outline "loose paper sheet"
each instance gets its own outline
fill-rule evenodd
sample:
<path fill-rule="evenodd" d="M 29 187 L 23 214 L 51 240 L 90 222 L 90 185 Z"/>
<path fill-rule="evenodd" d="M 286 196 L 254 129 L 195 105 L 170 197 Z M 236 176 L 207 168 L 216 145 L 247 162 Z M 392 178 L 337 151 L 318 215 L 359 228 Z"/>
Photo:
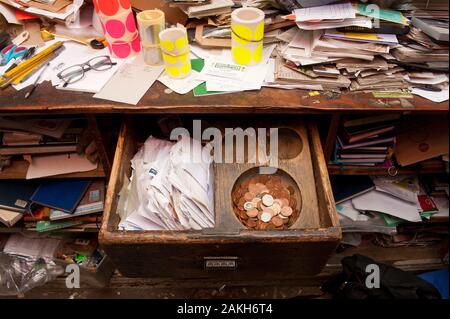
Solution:
<path fill-rule="evenodd" d="M 79 155 L 75 153 L 69 154 L 54 155 L 44 156 L 40 156 L 32 157 L 32 162 L 29 166 L 26 177 L 26 179 L 30 179 L 46 177 L 79 172 L 84 172 L 93 170 L 97 169 L 98 164 L 94 164 L 89 161 L 86 157 Z"/>
<path fill-rule="evenodd" d="M 125 63 L 120 68 L 106 84 L 99 93 L 93 96 L 97 98 L 120 102 L 135 105 L 139 102 L 142 97 L 153 84 L 164 70 L 164 66 L 149 66 L 139 61 L 135 61 L 132 63 Z M 127 86 L 130 90 L 124 90 Z"/>

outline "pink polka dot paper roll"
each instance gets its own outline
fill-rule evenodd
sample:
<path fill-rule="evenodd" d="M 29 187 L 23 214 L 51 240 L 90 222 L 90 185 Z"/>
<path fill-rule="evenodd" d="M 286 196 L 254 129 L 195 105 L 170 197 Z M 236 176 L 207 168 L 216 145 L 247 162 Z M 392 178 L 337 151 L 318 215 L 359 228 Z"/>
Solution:
<path fill-rule="evenodd" d="M 105 36 L 107 40 L 111 42 L 116 41 L 131 41 L 134 37 L 135 32 L 137 31 L 135 19 L 133 13 L 130 9 L 130 12 L 123 12 L 103 22 L 102 23 Z"/>
<path fill-rule="evenodd" d="M 125 58 L 131 57 L 136 55 L 140 52 L 141 48 L 140 38 L 138 33 L 136 30 L 134 37 L 132 41 L 120 41 L 108 42 L 108 47 L 112 56 L 116 58 L 124 59 Z"/>
<path fill-rule="evenodd" d="M 136 55 L 136 53 L 140 52 L 140 40 L 136 25 L 135 17 L 131 9 L 130 0 L 93 0 L 93 4 L 101 22 L 106 40 L 109 44 L 108 46 L 113 57 L 120 58 L 125 58 Z"/>
<path fill-rule="evenodd" d="M 131 9 L 130 0 L 93 0 L 93 3 L 96 11 L 99 16 L 110 17 L 120 13 L 120 12 L 127 11 Z"/>

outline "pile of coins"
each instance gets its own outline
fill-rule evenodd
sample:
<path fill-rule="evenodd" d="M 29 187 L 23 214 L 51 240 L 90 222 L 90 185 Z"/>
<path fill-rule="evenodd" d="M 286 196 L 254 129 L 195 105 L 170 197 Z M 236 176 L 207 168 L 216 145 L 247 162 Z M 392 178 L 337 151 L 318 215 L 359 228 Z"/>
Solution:
<path fill-rule="evenodd" d="M 298 203 L 295 197 L 295 189 L 283 180 L 280 176 L 274 175 L 258 175 L 244 181 L 239 185 L 236 186 L 232 194 L 232 198 L 234 205 L 234 210 L 236 215 L 245 226 L 250 229 L 264 230 L 277 229 L 287 229 L 295 222 L 299 214 L 297 207 Z"/>

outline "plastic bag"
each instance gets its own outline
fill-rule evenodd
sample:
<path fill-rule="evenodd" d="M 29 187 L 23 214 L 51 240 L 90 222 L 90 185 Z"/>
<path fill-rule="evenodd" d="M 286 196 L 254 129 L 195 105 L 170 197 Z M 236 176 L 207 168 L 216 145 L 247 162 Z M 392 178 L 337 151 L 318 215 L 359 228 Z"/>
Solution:
<path fill-rule="evenodd" d="M 64 269 L 60 266 L 56 265 L 53 261 L 42 258 L 38 258 L 34 259 L 16 255 L 11 255 L 3 253 L 0 253 L 0 296 L 10 296 L 22 294 L 36 287 L 41 286 L 48 282 L 53 280 L 58 276 L 64 273 Z"/>

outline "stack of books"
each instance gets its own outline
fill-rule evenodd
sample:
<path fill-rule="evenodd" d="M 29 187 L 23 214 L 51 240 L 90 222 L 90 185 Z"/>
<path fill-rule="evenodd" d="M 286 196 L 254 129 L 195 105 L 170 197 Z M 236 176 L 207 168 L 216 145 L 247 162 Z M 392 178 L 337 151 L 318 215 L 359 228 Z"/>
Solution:
<path fill-rule="evenodd" d="M 364 166 L 373 166 L 382 165 L 392 157 L 396 139 L 395 132 L 397 122 L 400 116 L 396 114 L 386 114 L 388 115 L 375 116 L 344 120 L 342 127 L 338 135 L 334 154 L 332 160 L 332 164 Z"/>
<path fill-rule="evenodd" d="M 31 181 L 24 180 L 10 181 L 0 181 L 0 222 L 9 227 L 14 226 L 18 221 L 23 220 L 23 225 L 26 229 L 41 232 L 53 231 L 69 227 L 76 230 L 85 231 L 98 229 L 101 221 L 105 194 L 105 183 L 103 179 L 57 179 L 53 180 Z"/>

